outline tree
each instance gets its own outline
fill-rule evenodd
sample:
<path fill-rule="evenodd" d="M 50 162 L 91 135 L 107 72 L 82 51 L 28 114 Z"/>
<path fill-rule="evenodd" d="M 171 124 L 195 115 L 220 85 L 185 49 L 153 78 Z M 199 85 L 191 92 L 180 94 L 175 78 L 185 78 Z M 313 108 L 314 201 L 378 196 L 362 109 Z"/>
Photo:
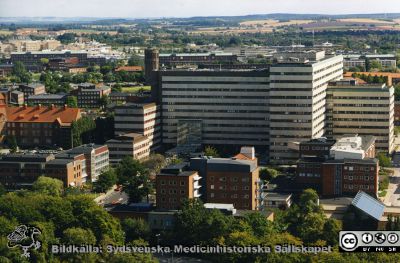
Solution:
<path fill-rule="evenodd" d="M 219 157 L 219 154 L 216 148 L 211 146 L 206 146 L 204 151 L 204 155 L 207 156 L 211 156 L 217 158 Z"/>
<path fill-rule="evenodd" d="M 63 241 L 67 244 L 73 244 L 77 245 L 84 244 L 92 244 L 92 245 L 96 244 L 96 238 L 90 229 L 86 229 L 75 227 L 71 227 L 73 228 L 68 228 L 63 231 Z"/>
<path fill-rule="evenodd" d="M 279 173 L 278 171 L 272 168 L 265 167 L 265 168 L 260 169 L 259 175 L 260 173 L 260 177 L 262 180 L 266 180 L 269 181 L 277 177 Z"/>
<path fill-rule="evenodd" d="M 143 165 L 148 169 L 150 174 L 153 175 L 155 175 L 160 172 L 161 169 L 166 166 L 166 160 L 164 156 L 160 154 L 151 154 L 148 159 L 143 162 Z"/>
<path fill-rule="evenodd" d="M 151 231 L 150 227 L 147 222 L 146 222 L 142 219 L 136 219 L 128 218 L 122 221 L 122 229 L 124 230 L 125 234 L 125 242 L 128 242 L 139 239 L 149 240 L 150 239 Z"/>
<path fill-rule="evenodd" d="M 107 105 L 108 107 L 109 101 L 109 97 L 107 95 L 103 95 L 99 100 L 99 103 L 101 107 L 103 110 L 106 109 Z"/>
<path fill-rule="evenodd" d="M 131 66 L 142 66 L 144 65 L 144 61 L 137 55 L 132 55 L 128 61 L 128 65 Z"/>
<path fill-rule="evenodd" d="M 6 142 L 8 146 L 9 147 L 11 152 L 16 152 L 18 149 L 17 141 L 15 136 L 13 135 L 8 135 L 6 138 Z"/>
<path fill-rule="evenodd" d="M 94 191 L 100 193 L 105 192 L 111 188 L 112 186 L 116 184 L 117 180 L 117 176 L 113 168 L 110 169 L 100 174 L 97 180 L 93 183 L 93 187 Z"/>
<path fill-rule="evenodd" d="M 57 41 L 58 40 L 63 44 L 69 44 L 75 42 L 75 40 L 76 34 L 74 33 L 65 33 L 57 37 Z"/>
<path fill-rule="evenodd" d="M 96 128 L 96 124 L 94 120 L 88 117 L 83 117 L 72 123 L 72 146 L 75 147 L 82 145 L 83 143 L 87 143 L 92 141 L 92 134 Z"/>
<path fill-rule="evenodd" d="M 382 153 L 378 153 L 378 157 L 380 166 L 385 167 L 391 167 L 392 165 L 390 158 L 390 157 L 387 156 L 387 154 L 380 152 Z"/>
<path fill-rule="evenodd" d="M 13 75 L 21 82 L 26 83 L 30 83 L 32 79 L 32 77 L 30 73 L 26 70 L 25 66 L 22 62 L 18 61 L 14 64 L 12 71 L 12 75 Z"/>
<path fill-rule="evenodd" d="M 7 193 L 7 191 L 5 187 L 0 183 L 0 196 L 1 196 Z"/>
<path fill-rule="evenodd" d="M 147 196 L 151 193 L 153 188 L 148 175 L 148 170 L 137 160 L 135 160 L 131 157 L 127 156 L 120 162 L 116 169 L 117 176 L 118 178 L 117 183 L 122 185 L 126 193 L 128 194 L 130 202 L 142 202 L 143 198 Z"/>
<path fill-rule="evenodd" d="M 75 96 L 68 96 L 66 102 L 67 106 L 71 108 L 78 108 L 78 106 L 77 97 Z"/>
<path fill-rule="evenodd" d="M 33 184 L 33 190 L 47 195 L 56 196 L 60 196 L 63 192 L 63 182 L 60 180 L 48 177 L 42 176 L 40 176 Z"/>
<path fill-rule="evenodd" d="M 49 63 L 49 59 L 47 58 L 41 58 L 40 61 L 42 65 L 47 65 Z"/>

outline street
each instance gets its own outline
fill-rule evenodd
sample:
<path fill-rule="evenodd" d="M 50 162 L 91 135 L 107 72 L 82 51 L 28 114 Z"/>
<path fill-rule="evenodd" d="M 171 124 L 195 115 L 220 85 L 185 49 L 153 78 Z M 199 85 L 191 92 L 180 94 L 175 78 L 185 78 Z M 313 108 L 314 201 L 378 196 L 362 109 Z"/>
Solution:
<path fill-rule="evenodd" d="M 393 176 L 389 177 L 389 185 L 386 196 L 384 200 L 384 204 L 388 206 L 400 206 L 400 190 L 399 186 L 400 182 L 400 168 L 393 168 L 389 170 L 393 170 L 394 172 Z"/>
<path fill-rule="evenodd" d="M 121 191 L 112 191 L 107 194 L 102 203 L 103 207 L 104 205 L 105 210 L 109 210 L 112 207 L 116 205 L 123 204 L 128 204 L 128 195 L 125 193 Z"/>

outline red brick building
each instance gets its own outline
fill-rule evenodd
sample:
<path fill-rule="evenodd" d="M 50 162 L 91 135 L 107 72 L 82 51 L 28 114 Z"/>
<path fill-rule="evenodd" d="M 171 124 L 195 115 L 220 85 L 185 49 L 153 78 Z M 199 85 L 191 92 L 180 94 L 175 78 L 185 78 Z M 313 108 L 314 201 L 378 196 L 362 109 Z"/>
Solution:
<path fill-rule="evenodd" d="M 23 147 L 52 146 L 57 146 L 65 148 L 71 148 L 72 140 L 71 130 L 73 122 L 81 118 L 81 113 L 79 109 L 66 107 L 66 106 L 59 108 L 53 106 L 45 107 L 39 105 L 35 107 L 22 106 L 18 107 L 5 107 L 5 114 L 6 124 L 2 132 L 3 135 L 8 136 L 15 136 L 18 145 Z"/>
<path fill-rule="evenodd" d="M 301 188 L 312 188 L 316 190 L 323 196 L 327 197 L 349 195 L 353 196 L 360 190 L 376 196 L 378 191 L 379 163 L 375 156 L 375 138 L 371 136 L 353 137 L 339 139 L 335 144 L 324 139 L 314 140 L 300 144 L 300 159 L 297 165 L 296 185 Z M 314 152 L 310 151 L 310 147 L 314 147 Z"/>
<path fill-rule="evenodd" d="M 164 168 L 156 177 L 156 193 L 157 209 L 164 210 L 177 210 L 181 208 L 183 202 L 188 199 L 199 198 L 200 196 L 199 189 L 200 187 L 199 182 L 200 178 L 197 171 L 185 171 L 186 164 L 179 164 Z"/>
<path fill-rule="evenodd" d="M 394 123 L 396 126 L 400 126 L 400 101 L 395 101 L 394 106 Z"/>

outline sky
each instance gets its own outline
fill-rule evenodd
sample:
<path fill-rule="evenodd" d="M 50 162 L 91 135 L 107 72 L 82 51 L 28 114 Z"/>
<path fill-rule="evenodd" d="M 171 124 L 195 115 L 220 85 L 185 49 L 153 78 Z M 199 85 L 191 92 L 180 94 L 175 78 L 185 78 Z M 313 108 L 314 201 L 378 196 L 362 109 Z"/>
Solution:
<path fill-rule="evenodd" d="M 218 16 L 230 16 L 256 14 L 283 13 L 299 13 L 308 14 L 312 13 L 325 14 L 343 14 L 386 13 L 400 13 L 400 0 L 394 0 L 287 0 L 179 0 L 0 0 L 0 17 L 41 17 L 45 16 L 60 17 L 112 17 L 135 18 L 164 17 Z"/>

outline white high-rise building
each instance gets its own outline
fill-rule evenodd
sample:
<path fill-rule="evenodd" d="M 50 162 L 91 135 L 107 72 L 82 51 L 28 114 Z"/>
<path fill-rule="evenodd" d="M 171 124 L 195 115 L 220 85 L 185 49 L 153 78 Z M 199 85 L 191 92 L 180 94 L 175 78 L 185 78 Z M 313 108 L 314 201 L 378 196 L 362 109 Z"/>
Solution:
<path fill-rule="evenodd" d="M 290 143 L 296 144 L 300 142 L 323 136 L 325 131 L 325 120 L 326 90 L 330 81 L 341 79 L 343 74 L 343 60 L 342 56 L 325 56 L 325 51 L 310 51 L 308 52 L 288 52 L 276 55 L 277 63 L 272 65 L 270 69 L 269 102 L 270 118 L 270 146 L 269 155 L 271 162 L 278 163 L 287 163 L 296 162 L 298 158 L 298 152 L 288 147 Z"/>

